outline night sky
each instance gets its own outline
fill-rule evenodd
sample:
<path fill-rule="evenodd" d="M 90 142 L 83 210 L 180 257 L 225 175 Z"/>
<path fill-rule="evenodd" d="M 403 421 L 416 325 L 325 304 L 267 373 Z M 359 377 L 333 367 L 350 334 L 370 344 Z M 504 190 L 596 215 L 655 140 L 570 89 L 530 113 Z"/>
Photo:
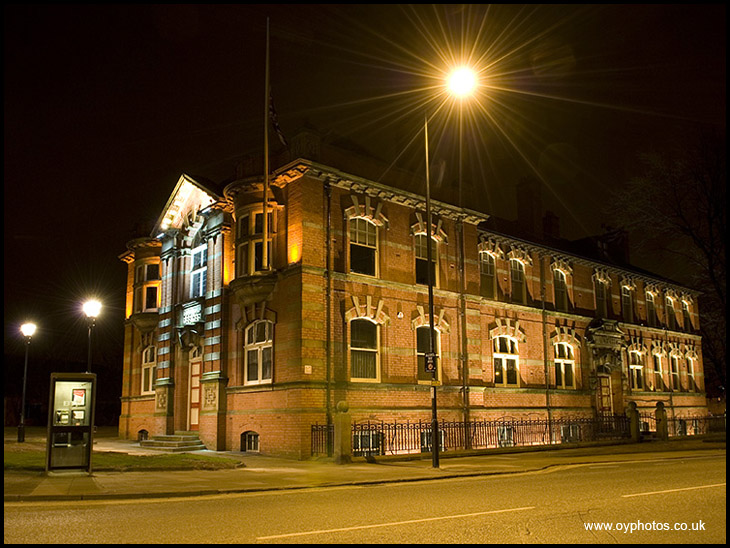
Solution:
<path fill-rule="evenodd" d="M 31 318 L 40 326 L 31 346 L 33 359 L 86 362 L 87 330 L 80 304 L 92 293 L 105 304 L 96 330 L 95 365 L 121 374 L 126 265 L 118 259 L 137 224 L 155 222 L 182 172 L 220 181 L 232 176 L 237 157 L 262 148 L 266 17 L 271 19 L 271 84 L 280 126 L 289 136 L 305 123 L 359 145 L 387 163 L 423 173 L 423 116 L 438 110 L 433 122 L 432 155 L 448 169 L 435 197 L 455 203 L 455 117 L 437 96 L 444 73 L 464 57 L 483 67 L 479 92 L 464 109 L 464 180 L 475 200 L 468 204 L 504 218 L 515 218 L 515 185 L 523 176 L 542 177 L 544 206 L 560 215 L 563 235 L 576 239 L 598 233 L 606 219 L 602 206 L 613 191 L 637 174 L 639 153 L 666 149 L 694 130 L 725 127 L 725 9 L 723 5 L 578 6 L 433 6 L 259 5 L 237 6 L 4 6 L 5 355 L 23 355 L 19 324 Z"/>

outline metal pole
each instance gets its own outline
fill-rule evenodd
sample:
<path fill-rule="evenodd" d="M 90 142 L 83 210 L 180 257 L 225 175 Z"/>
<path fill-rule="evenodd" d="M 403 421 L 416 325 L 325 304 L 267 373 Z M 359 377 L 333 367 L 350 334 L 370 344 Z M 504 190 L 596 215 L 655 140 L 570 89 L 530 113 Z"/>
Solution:
<path fill-rule="evenodd" d="M 435 354 L 435 337 L 433 291 L 433 277 L 431 220 L 430 197 L 430 178 L 427 116 L 424 123 L 425 141 L 426 177 L 426 191 L 427 259 L 429 318 L 429 341 L 430 345 L 429 350 L 432 355 Z M 439 443 L 437 413 L 437 399 L 438 361 L 432 374 L 431 392 L 432 406 L 432 465 L 435 469 L 439 467 Z"/>
<path fill-rule="evenodd" d="M 264 174 L 263 199 L 262 252 L 262 258 L 261 269 L 265 271 L 269 271 L 268 242 L 268 200 L 269 178 L 269 154 L 268 131 L 270 112 L 270 93 L 269 70 L 269 19 L 267 16 L 266 37 L 265 83 L 265 106 L 264 129 Z"/>
<path fill-rule="evenodd" d="M 89 323 L 88 330 L 88 356 L 87 369 L 87 373 L 91 373 L 92 363 L 92 330 L 95 322 L 94 318 L 89 317 L 88 322 Z"/>
<path fill-rule="evenodd" d="M 18 433 L 17 442 L 24 442 L 25 436 L 25 419 L 26 385 L 28 361 L 29 348 L 31 340 L 29 335 L 26 339 L 26 344 L 23 379 L 20 421 L 18 428 Z"/>

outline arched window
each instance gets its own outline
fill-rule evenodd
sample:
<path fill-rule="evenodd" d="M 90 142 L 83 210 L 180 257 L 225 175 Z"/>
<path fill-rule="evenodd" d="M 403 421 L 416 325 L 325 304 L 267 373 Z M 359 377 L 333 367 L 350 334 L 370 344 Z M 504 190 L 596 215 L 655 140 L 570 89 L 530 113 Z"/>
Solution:
<path fill-rule="evenodd" d="M 377 226 L 365 218 L 360 217 L 356 217 L 349 220 L 350 258 L 350 272 L 373 276 L 377 276 L 378 251 L 377 240 Z"/>
<path fill-rule="evenodd" d="M 241 434 L 241 452 L 259 452 L 259 433 L 252 431 L 246 431 Z"/>
<path fill-rule="evenodd" d="M 512 302 L 522 304 L 526 303 L 525 271 L 525 267 L 521 260 L 511 259 L 510 262 L 511 280 L 512 292 Z"/>
<path fill-rule="evenodd" d="M 147 346 L 142 353 L 142 366 L 141 389 L 141 394 L 147 394 L 154 393 L 155 372 L 156 362 L 156 346 Z"/>
<path fill-rule="evenodd" d="M 273 363 L 273 330 L 274 324 L 266 320 L 260 320 L 254 322 L 247 327 L 245 331 L 244 358 L 245 362 L 244 371 L 244 384 L 249 385 L 272 383 Z"/>
<path fill-rule="evenodd" d="M 494 375 L 494 382 L 496 386 L 509 386 L 514 387 L 519 386 L 519 359 L 517 341 L 511 337 L 503 336 L 498 336 L 493 339 Z"/>
<path fill-rule="evenodd" d="M 428 256 L 427 235 L 422 233 L 414 235 L 415 253 L 415 259 L 416 283 L 422 285 L 428 285 L 428 278 L 429 274 L 428 263 Z M 431 242 L 431 278 L 434 287 L 438 287 L 438 270 L 435 266 L 439 263 L 437 254 L 438 250 L 437 242 L 432 235 Z"/>
<path fill-rule="evenodd" d="M 557 343 L 554 345 L 555 359 L 554 363 L 556 386 L 558 388 L 575 388 L 575 365 L 573 347 L 566 343 Z"/>
<path fill-rule="evenodd" d="M 379 364 L 379 325 L 368 319 L 357 318 L 350 321 L 350 342 L 351 378 L 361 380 L 378 380 L 380 377 Z"/>
<path fill-rule="evenodd" d="M 635 351 L 629 351 L 629 367 L 631 390 L 644 390 L 644 362 L 642 353 Z"/>
<path fill-rule="evenodd" d="M 426 371 L 426 355 L 431 352 L 431 339 L 430 334 L 431 330 L 429 324 L 416 328 L 416 344 L 417 366 L 417 379 L 420 381 L 431 381 L 434 377 L 432 373 Z M 436 379 L 440 380 L 441 367 L 440 350 L 440 342 L 439 331 L 434 328 L 433 336 L 434 343 L 433 347 L 436 355 Z"/>
<path fill-rule="evenodd" d="M 623 321 L 629 323 L 634 323 L 633 295 L 631 287 L 625 285 L 621 287 L 622 309 Z"/>

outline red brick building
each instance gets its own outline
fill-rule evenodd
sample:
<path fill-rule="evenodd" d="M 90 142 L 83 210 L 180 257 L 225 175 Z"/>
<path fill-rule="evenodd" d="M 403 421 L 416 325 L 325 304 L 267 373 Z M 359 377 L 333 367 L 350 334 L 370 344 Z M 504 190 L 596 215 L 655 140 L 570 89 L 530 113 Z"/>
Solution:
<path fill-rule="evenodd" d="M 371 165 L 345 169 L 339 153 L 311 140 L 305 153 L 272 173 L 268 202 L 264 208 L 262 177 L 239 177 L 221 186 L 185 175 L 180 178 L 150 237 L 132 240 L 121 258 L 128 264 L 127 313 L 120 435 L 127 438 L 192 430 L 212 449 L 247 450 L 305 458 L 310 455 L 311 424 L 330 422 L 338 402 L 347 401 L 353 420 L 429 420 L 431 375 L 424 373 L 423 357 L 429 343 L 425 197 L 364 177 Z M 643 411 L 653 412 L 657 400 L 664 402 L 670 418 L 706 415 L 696 293 L 682 286 L 598 256 L 603 240 L 579 243 L 545 238 L 553 233 L 547 227 L 540 238 L 521 238 L 497 225 L 485 214 L 432 200 L 432 234 L 435 282 L 434 301 L 440 418 L 451 420 L 475 419 L 588 417 L 623 413 L 631 400 Z"/>

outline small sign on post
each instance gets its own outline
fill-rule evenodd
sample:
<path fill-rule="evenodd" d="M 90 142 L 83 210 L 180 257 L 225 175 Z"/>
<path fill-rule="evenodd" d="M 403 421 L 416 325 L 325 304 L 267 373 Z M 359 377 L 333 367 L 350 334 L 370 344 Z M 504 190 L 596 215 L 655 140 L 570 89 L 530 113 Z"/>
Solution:
<path fill-rule="evenodd" d="M 431 352 L 427 352 L 425 355 L 425 373 L 435 373 L 437 370 L 437 357 L 436 353 Z"/>

